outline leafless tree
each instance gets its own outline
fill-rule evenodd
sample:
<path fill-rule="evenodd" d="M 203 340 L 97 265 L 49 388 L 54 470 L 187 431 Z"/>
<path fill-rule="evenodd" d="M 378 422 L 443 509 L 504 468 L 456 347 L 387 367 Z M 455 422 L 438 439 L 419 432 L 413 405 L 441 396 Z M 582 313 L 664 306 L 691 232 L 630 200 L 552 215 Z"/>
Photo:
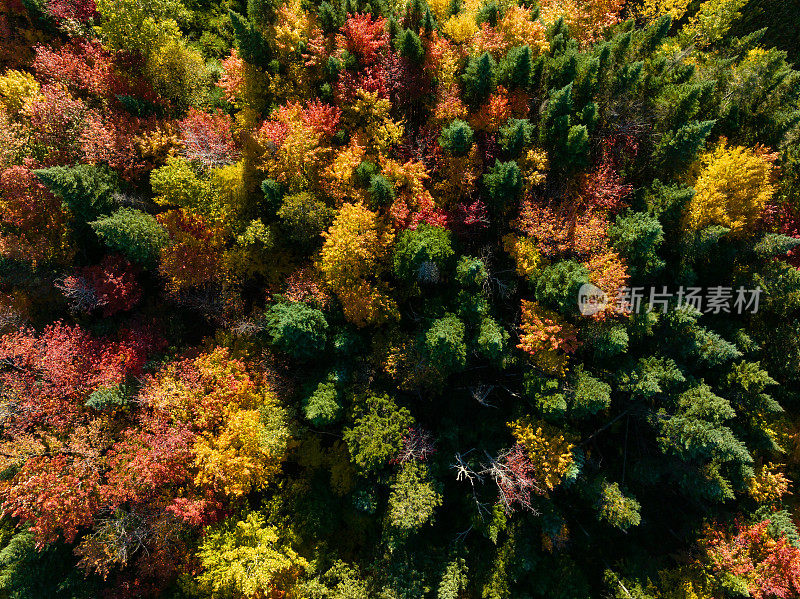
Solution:
<path fill-rule="evenodd" d="M 478 385 L 469 387 L 468 389 L 472 397 L 481 405 L 485 407 L 497 407 L 488 402 L 487 399 L 496 386 L 493 385 Z"/>
<path fill-rule="evenodd" d="M 517 504 L 524 509 L 538 515 L 538 511 L 534 508 L 532 499 L 533 495 L 542 493 L 534 478 L 534 467 L 523 448 L 518 444 L 501 452 L 495 459 L 487 453 L 488 463 L 480 473 L 482 475 L 487 475 L 492 478 L 498 487 L 501 504 L 508 513 L 512 512 Z"/>
<path fill-rule="evenodd" d="M 413 428 L 413 426 L 403 438 L 402 443 L 402 447 L 395 460 L 396 463 L 403 463 L 415 460 L 424 461 L 435 452 L 433 439 L 430 433 L 420 428 Z"/>
<path fill-rule="evenodd" d="M 89 312 L 107 303 L 107 300 L 99 298 L 95 290 L 84 277 L 76 275 L 69 275 L 55 281 L 54 286 L 61 291 L 67 300 L 71 311 L 75 312 L 84 313 Z"/>

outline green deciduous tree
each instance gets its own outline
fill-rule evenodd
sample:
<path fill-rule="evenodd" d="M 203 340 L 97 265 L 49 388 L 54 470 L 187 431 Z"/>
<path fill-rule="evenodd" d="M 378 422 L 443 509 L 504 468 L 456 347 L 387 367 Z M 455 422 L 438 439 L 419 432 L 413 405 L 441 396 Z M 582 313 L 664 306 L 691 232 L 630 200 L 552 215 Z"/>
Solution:
<path fill-rule="evenodd" d="M 447 270 L 454 255 L 450 232 L 442 227 L 433 226 L 423 223 L 413 230 L 407 229 L 399 236 L 393 256 L 394 272 L 400 278 L 408 282 L 433 283 L 438 282 Z"/>
<path fill-rule="evenodd" d="M 292 241 L 304 248 L 310 248 L 321 244 L 321 233 L 329 227 L 335 215 L 335 211 L 307 191 L 284 196 L 277 215 L 281 222 L 281 226 Z"/>
<path fill-rule="evenodd" d="M 589 283 L 589 273 L 586 267 L 573 260 L 563 260 L 544 267 L 536 282 L 536 297 L 539 302 L 567 314 L 575 313 L 577 309 L 578 292 L 582 284 Z"/>
<path fill-rule="evenodd" d="M 344 429 L 343 435 L 350 451 L 351 459 L 356 466 L 363 471 L 375 471 L 386 465 L 401 449 L 403 437 L 414 422 L 407 408 L 398 406 L 394 399 L 387 395 L 367 395 L 355 399 L 352 414 L 352 424 Z"/>
<path fill-rule="evenodd" d="M 437 490 L 436 485 L 430 478 L 427 466 L 419 461 L 413 460 L 403 464 L 395 480 L 391 486 L 391 492 L 389 498 L 389 519 L 392 525 L 401 529 L 408 530 L 418 529 L 432 519 L 435 510 L 442 502 L 441 494 Z"/>
<path fill-rule="evenodd" d="M 434 321 L 426 331 L 424 337 L 424 343 L 425 353 L 432 366 L 438 367 L 444 375 L 462 370 L 466 365 L 467 351 L 465 340 L 465 326 L 455 315 L 448 315 Z"/>
<path fill-rule="evenodd" d="M 264 516 L 257 512 L 249 512 L 243 520 L 231 518 L 211 528 L 204 537 L 197 554 L 198 559 L 203 569 L 197 578 L 199 589 L 213 597 L 246 598 L 256 599 L 271 591 L 289 588 L 308 563 L 289 547 L 281 543 L 275 527 L 268 525 Z"/>

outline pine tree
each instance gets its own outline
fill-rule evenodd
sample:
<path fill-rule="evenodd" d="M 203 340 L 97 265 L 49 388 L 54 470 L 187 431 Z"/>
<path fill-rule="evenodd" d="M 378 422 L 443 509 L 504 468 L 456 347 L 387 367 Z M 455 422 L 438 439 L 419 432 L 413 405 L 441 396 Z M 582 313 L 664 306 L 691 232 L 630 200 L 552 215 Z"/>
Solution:
<path fill-rule="evenodd" d="M 668 171 L 674 172 L 692 162 L 705 143 L 706 139 L 715 125 L 715 121 L 693 121 L 681 125 L 679 129 L 666 133 L 654 151 L 654 160 Z"/>
<path fill-rule="evenodd" d="M 534 132 L 534 128 L 528 119 L 510 119 L 506 125 L 500 129 L 499 136 L 499 142 L 502 149 L 509 157 L 516 158 L 520 156 L 526 146 L 530 145 L 533 139 Z"/>
<path fill-rule="evenodd" d="M 397 38 L 396 43 L 396 47 L 399 54 L 414 63 L 420 63 L 425 55 L 425 50 L 419 37 L 415 32 L 410 29 L 405 29 Z"/>
<path fill-rule="evenodd" d="M 134 262 L 147 266 L 153 266 L 157 260 L 161 249 L 168 244 L 168 236 L 165 230 L 154 217 L 139 210 L 127 208 L 120 208 L 111 214 L 89 223 L 106 245 L 112 249 L 121 252 Z"/>
<path fill-rule="evenodd" d="M 428 6 L 426 8 L 425 14 L 422 20 L 421 27 L 425 33 L 426 36 L 429 36 L 436 30 L 437 26 L 436 22 Z"/>
<path fill-rule="evenodd" d="M 455 119 L 442 129 L 442 133 L 438 140 L 439 145 L 453 156 L 458 157 L 468 154 L 473 144 L 473 130 L 467 123 L 459 119 Z"/>
<path fill-rule="evenodd" d="M 554 154 L 553 162 L 564 164 L 564 169 L 568 170 L 585 165 L 588 159 L 588 131 L 586 125 L 573 125 L 571 115 L 573 109 L 572 90 L 574 84 L 570 83 L 560 89 L 551 92 L 550 97 L 545 107 L 539 130 L 540 143 Z"/>
<path fill-rule="evenodd" d="M 501 61 L 498 67 L 498 73 L 497 78 L 499 83 L 505 86 L 509 89 L 527 89 L 531 82 L 531 75 L 533 67 L 533 59 L 530 47 L 527 45 L 512 48 Z"/>
<path fill-rule="evenodd" d="M 266 66 L 272 59 L 272 53 L 269 47 L 268 43 L 259 30 L 252 22 L 240 14 L 230 10 L 229 14 L 236 44 L 240 55 L 245 62 L 258 66 Z"/>
<path fill-rule="evenodd" d="M 724 422 L 735 417 L 736 413 L 728 401 L 718 396 L 706 385 L 702 384 L 683 393 L 677 398 L 678 412 L 660 425 L 659 447 L 666 454 L 675 456 L 685 462 L 698 461 L 706 466 L 701 470 L 693 469 L 681 479 L 682 490 L 688 495 L 715 501 L 722 501 L 733 497 L 734 484 L 742 473 L 741 469 L 749 467 L 753 459 L 746 446 Z M 732 480 L 730 475 L 724 476 L 727 469 L 737 478 Z"/>
<path fill-rule="evenodd" d="M 85 165 L 79 165 L 74 167 L 55 167 L 33 171 L 37 178 L 55 194 L 60 197 L 73 216 L 83 223 L 89 222 L 110 211 L 113 204 L 113 196 L 119 189 L 119 181 L 116 172 L 105 166 Z"/>
<path fill-rule="evenodd" d="M 322 1 L 317 10 L 317 18 L 323 33 L 330 35 L 338 31 L 344 23 L 344 18 L 340 11 L 327 1 Z"/>
<path fill-rule="evenodd" d="M 487 23 L 493 27 L 496 27 L 499 19 L 501 15 L 500 8 L 494 0 L 487 0 L 480 8 L 476 17 L 477 24 Z"/>
<path fill-rule="evenodd" d="M 266 215 L 274 215 L 281 206 L 284 193 L 282 186 L 276 181 L 272 179 L 264 179 L 260 186 L 264 196 L 264 203 Z"/>
<path fill-rule="evenodd" d="M 643 212 L 637 212 L 619 216 L 614 224 L 609 230 L 609 238 L 614 248 L 625 258 L 630 276 L 635 279 L 647 279 L 655 275 L 664 267 L 665 263 L 658 255 L 658 248 L 664 241 L 663 229 L 658 219 Z"/>
<path fill-rule="evenodd" d="M 522 179 L 519 167 L 515 161 L 502 162 L 497 161 L 494 165 L 484 176 L 483 181 L 490 207 L 499 215 L 504 215 L 516 202 L 522 190 Z"/>
<path fill-rule="evenodd" d="M 476 342 L 477 348 L 479 353 L 489 360 L 496 363 L 500 363 L 506 351 L 508 340 L 510 336 L 508 332 L 498 324 L 496 320 L 490 317 L 486 317 L 481 321 Z"/>
<path fill-rule="evenodd" d="M 394 201 L 395 197 L 394 187 L 391 182 L 381 175 L 375 175 L 371 177 L 369 189 L 370 197 L 374 206 L 379 207 L 388 206 Z"/>
<path fill-rule="evenodd" d="M 495 89 L 496 83 L 496 65 L 489 52 L 485 52 L 478 57 L 470 57 L 465 71 L 462 77 L 462 81 L 464 88 L 464 96 L 468 104 L 473 107 L 477 107 L 484 102 Z"/>

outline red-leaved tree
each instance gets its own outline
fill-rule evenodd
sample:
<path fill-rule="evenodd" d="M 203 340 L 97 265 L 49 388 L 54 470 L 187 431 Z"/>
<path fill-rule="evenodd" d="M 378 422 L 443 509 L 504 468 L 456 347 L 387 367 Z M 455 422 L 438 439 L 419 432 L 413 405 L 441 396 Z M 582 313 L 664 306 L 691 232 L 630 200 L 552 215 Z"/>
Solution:
<path fill-rule="evenodd" d="M 770 522 L 768 520 L 752 525 L 737 524 L 736 534 L 730 535 L 721 530 L 709 528 L 703 541 L 712 572 L 717 576 L 724 573 L 731 574 L 744 580 L 752 597 L 756 599 L 788 599 L 800 596 L 800 549 L 791 544 L 785 536 L 774 538 L 768 530 Z"/>

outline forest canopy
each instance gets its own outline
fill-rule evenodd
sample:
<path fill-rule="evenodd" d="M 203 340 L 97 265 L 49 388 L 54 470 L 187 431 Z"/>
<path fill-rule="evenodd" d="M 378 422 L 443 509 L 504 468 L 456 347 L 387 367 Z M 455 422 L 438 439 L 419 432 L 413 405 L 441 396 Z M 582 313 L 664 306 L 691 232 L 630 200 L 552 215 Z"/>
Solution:
<path fill-rule="evenodd" d="M 8 0 L 0 6 L 0 579 L 0 599 L 423 599 L 724 599 L 800 598 L 800 351 L 800 10 L 777 0 L 186 0 Z"/>

